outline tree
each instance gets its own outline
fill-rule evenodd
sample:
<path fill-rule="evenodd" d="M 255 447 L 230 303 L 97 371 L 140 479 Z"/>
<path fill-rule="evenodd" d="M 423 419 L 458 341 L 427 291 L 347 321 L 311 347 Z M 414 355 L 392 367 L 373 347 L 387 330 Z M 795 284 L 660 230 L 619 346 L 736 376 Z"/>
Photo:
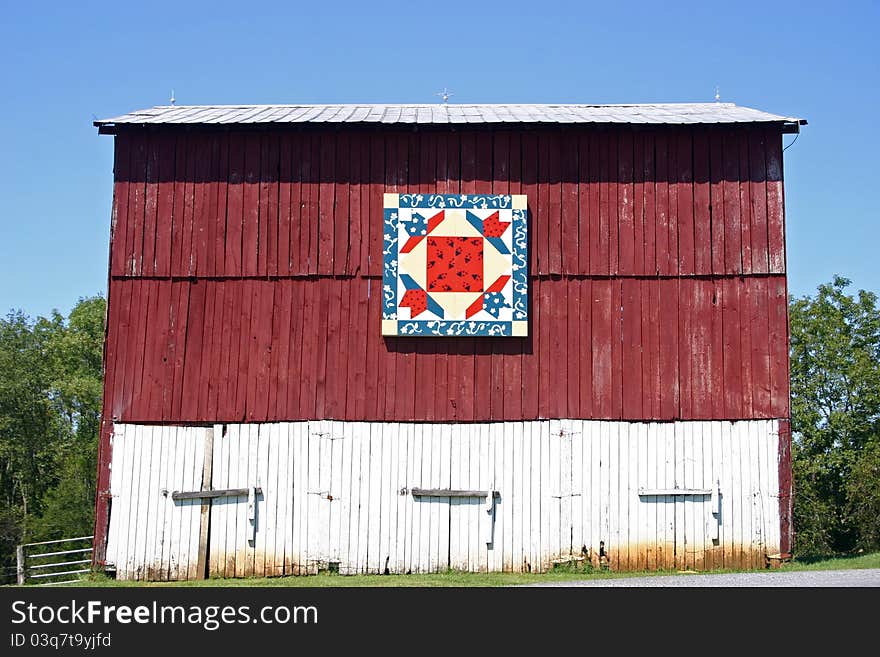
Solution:
<path fill-rule="evenodd" d="M 801 556 L 844 552 L 859 548 L 880 549 L 880 520 L 875 512 L 880 506 L 880 479 L 876 476 L 880 461 L 880 317 L 875 294 L 861 290 L 854 296 L 845 292 L 852 282 L 836 275 L 831 283 L 819 286 L 816 296 L 792 299 L 790 307 L 793 453 L 793 471 L 795 483 L 795 549 Z"/>
<path fill-rule="evenodd" d="M 14 560 L 14 545 L 33 539 L 50 539 L 91 533 L 94 506 L 97 440 L 100 422 L 105 301 L 101 296 L 80 300 L 66 319 L 58 313 L 32 321 L 20 311 L 13 311 L 0 321 L 0 439 L 0 567 L 10 567 Z"/>
<path fill-rule="evenodd" d="M 105 312 L 106 304 L 102 297 L 81 299 L 70 313 L 66 326 L 52 333 L 47 346 L 51 374 L 50 391 L 53 407 L 64 423 L 65 435 L 63 443 L 58 446 L 59 466 L 56 471 L 58 483 L 45 494 L 42 516 L 36 530 L 42 540 L 90 534 L 93 524 L 96 487 L 97 448 L 99 435 L 102 392 L 102 364 Z"/>

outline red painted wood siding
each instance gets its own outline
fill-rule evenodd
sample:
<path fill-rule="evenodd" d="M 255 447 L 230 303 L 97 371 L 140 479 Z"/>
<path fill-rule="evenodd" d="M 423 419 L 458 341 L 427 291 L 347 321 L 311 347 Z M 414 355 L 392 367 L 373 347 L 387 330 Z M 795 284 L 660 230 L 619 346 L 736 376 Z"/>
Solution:
<path fill-rule="evenodd" d="M 107 409 L 112 418 L 132 422 L 270 421 L 296 419 L 460 421 L 528 419 L 558 417 L 640 420 L 773 418 L 788 417 L 788 380 L 774 370 L 785 359 L 784 278 L 776 277 L 540 279 L 533 282 L 535 335 L 525 340 L 384 338 L 378 333 L 379 281 L 363 278 L 184 280 L 115 280 L 110 307 L 132 309 L 110 329 L 107 369 Z"/>
<path fill-rule="evenodd" d="M 641 420 L 783 418 L 788 416 L 788 342 L 782 197 L 781 136 L 776 130 L 754 126 L 734 129 L 421 131 L 409 132 L 372 130 L 239 132 L 133 131 L 117 135 L 104 417 L 133 422 L 264 421 L 306 419 L 469 421 L 561 417 Z M 383 338 L 379 333 L 382 194 L 387 191 L 430 193 L 525 193 L 530 201 L 531 335 L 526 339 Z"/>
<path fill-rule="evenodd" d="M 756 127 L 650 131 L 612 130 L 572 130 L 452 132 L 380 132 L 374 131 L 205 133 L 167 130 L 153 133 L 121 132 L 117 137 L 111 276 L 233 277 L 381 275 L 381 205 L 383 192 L 507 192 L 511 187 L 529 196 L 532 275 L 649 276 L 729 275 L 784 272 L 781 135 L 772 129 Z"/>

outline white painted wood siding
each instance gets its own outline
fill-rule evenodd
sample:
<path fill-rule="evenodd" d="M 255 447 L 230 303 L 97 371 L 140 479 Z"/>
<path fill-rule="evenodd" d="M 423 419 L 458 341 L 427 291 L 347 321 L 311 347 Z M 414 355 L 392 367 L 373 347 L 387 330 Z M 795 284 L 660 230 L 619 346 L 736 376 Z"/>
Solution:
<path fill-rule="evenodd" d="M 557 561 L 584 557 L 598 565 L 600 541 L 604 543 L 611 569 L 700 569 L 731 566 L 763 567 L 764 555 L 779 552 L 778 471 L 778 421 L 642 423 L 569 420 L 469 424 L 410 424 L 325 421 L 197 427 L 117 425 L 114 432 L 111 478 L 112 503 L 107 558 L 123 579 L 181 579 L 198 577 L 199 500 L 172 501 L 170 492 L 200 490 L 207 432 L 213 432 L 212 489 L 261 487 L 254 525 L 247 517 L 247 497 L 218 499 L 211 502 L 208 562 L 211 576 L 310 574 L 332 566 L 342 573 L 433 572 L 449 569 L 543 571 Z M 491 514 L 481 498 L 413 497 L 411 488 L 500 491 Z M 639 489 L 711 489 L 720 485 L 720 514 L 713 514 L 711 495 L 639 495 Z"/>

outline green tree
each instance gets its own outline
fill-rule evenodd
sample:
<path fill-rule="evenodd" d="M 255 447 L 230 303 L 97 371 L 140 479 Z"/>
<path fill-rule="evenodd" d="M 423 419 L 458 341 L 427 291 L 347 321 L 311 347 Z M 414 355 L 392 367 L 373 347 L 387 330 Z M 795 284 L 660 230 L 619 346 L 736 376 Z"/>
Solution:
<path fill-rule="evenodd" d="M 66 319 L 56 312 L 32 321 L 20 311 L 13 311 L 0 321 L 0 488 L 0 567 L 10 567 L 14 562 L 14 545 L 34 539 L 48 539 L 91 533 L 95 490 L 96 454 L 100 420 L 105 302 L 100 296 L 80 300 Z"/>
<path fill-rule="evenodd" d="M 102 297 L 82 299 L 72 310 L 62 330 L 53 331 L 48 341 L 47 350 L 51 373 L 50 396 L 54 409 L 65 427 L 64 442 L 57 447 L 60 460 L 57 470 L 57 483 L 45 494 L 42 515 L 36 529 L 41 539 L 50 539 L 89 534 L 93 526 L 98 440 L 99 435 L 102 392 L 102 364 L 105 312 L 106 304 Z"/>
<path fill-rule="evenodd" d="M 877 442 L 880 435 L 880 315 L 875 294 L 861 290 L 855 295 L 846 294 L 850 280 L 836 276 L 831 283 L 819 286 L 817 294 L 792 300 L 790 305 L 793 454 L 793 470 L 795 485 L 795 549 L 798 554 L 809 555 L 845 552 L 860 547 L 871 549 L 880 548 L 877 510 L 880 506 L 880 479 L 876 475 L 880 462 Z"/>
<path fill-rule="evenodd" d="M 50 335 L 61 328 L 56 318 L 32 324 L 21 312 L 11 312 L 5 320 L 0 320 L 0 395 L 0 493 L 5 508 L 13 507 L 19 509 L 19 521 L 26 530 L 30 516 L 41 514 L 43 494 L 55 483 L 56 445 L 63 440 L 64 427 L 53 407 L 50 386 L 51 376 L 47 345 Z"/>

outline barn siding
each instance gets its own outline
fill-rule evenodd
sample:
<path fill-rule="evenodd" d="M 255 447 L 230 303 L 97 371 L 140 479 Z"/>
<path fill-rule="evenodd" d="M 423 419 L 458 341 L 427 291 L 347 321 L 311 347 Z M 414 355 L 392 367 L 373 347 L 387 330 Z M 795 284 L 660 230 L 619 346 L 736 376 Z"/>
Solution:
<path fill-rule="evenodd" d="M 333 421 L 231 425 L 211 427 L 117 425 L 113 438 L 112 510 L 107 558 L 122 579 L 182 579 L 198 577 L 199 504 L 191 500 L 172 501 L 171 491 L 200 489 L 206 439 L 211 435 L 213 489 L 260 486 L 264 494 L 257 499 L 256 530 L 247 518 L 247 498 L 221 499 L 210 505 L 209 574 L 230 577 L 314 573 L 336 560 L 342 573 L 389 573 L 434 572 L 452 568 L 474 571 L 544 571 L 555 561 L 587 556 L 597 566 L 600 540 L 604 542 L 612 570 L 763 567 L 765 556 L 780 552 L 778 421 L 638 423 L 567 420 L 531 422 L 446 424 L 338 422 Z M 414 498 L 409 492 L 413 487 L 499 490 L 493 517 L 486 512 L 485 499 Z M 721 517 L 713 515 L 711 497 L 640 497 L 637 489 L 712 488 L 720 481 Z"/>
<path fill-rule="evenodd" d="M 386 421 L 487 421 L 569 417 L 587 419 L 756 419 L 788 416 L 785 280 L 780 276 L 767 277 L 590 279 L 570 278 L 533 280 L 533 336 L 522 340 L 485 338 L 469 339 L 383 338 L 378 331 L 379 282 L 362 278 L 188 280 L 130 279 L 113 281 L 110 308 L 122 308 L 123 318 L 109 325 L 105 407 L 116 422 L 265 422 L 306 419 Z"/>
<path fill-rule="evenodd" d="M 166 129 L 159 132 L 121 130 L 116 138 L 115 184 L 110 274 L 115 277 L 381 276 L 381 205 L 383 192 L 442 193 L 527 193 L 531 222 L 531 275 L 638 276 L 693 276 L 785 273 L 781 141 L 778 129 L 752 126 L 653 130 L 539 129 L 532 131 L 294 131 L 204 132 Z"/>
<path fill-rule="evenodd" d="M 344 536 L 367 535 L 347 569 L 363 573 L 380 567 L 365 557 L 400 548 L 412 569 L 439 570 L 454 543 L 457 566 L 472 568 L 470 550 L 482 551 L 463 501 L 421 508 L 381 486 L 414 468 L 441 480 L 468 482 L 473 468 L 499 467 L 507 489 L 521 487 L 521 503 L 486 568 L 546 567 L 555 535 L 581 536 L 595 555 L 595 535 L 617 529 L 608 546 L 625 545 L 650 567 L 679 566 L 674 548 L 701 526 L 683 499 L 649 511 L 628 497 L 628 467 L 658 481 L 681 481 L 701 461 L 668 458 L 686 449 L 730 483 L 729 497 L 744 501 L 724 509 L 723 547 L 703 551 L 704 563 L 759 563 L 752 531 L 760 526 L 764 552 L 790 551 L 790 528 L 778 539 L 778 515 L 790 516 L 788 451 L 776 436 L 776 419 L 788 417 L 788 360 L 781 141 L 779 127 L 578 127 L 400 131 L 395 128 L 221 130 L 120 128 L 116 136 L 103 420 L 96 515 L 96 563 L 118 559 L 122 576 L 163 579 L 195 576 L 201 513 L 191 503 L 170 507 L 153 483 L 198 487 L 205 430 L 180 424 L 226 422 L 239 441 L 218 440 L 213 451 L 215 480 L 240 481 L 285 458 L 291 467 L 266 474 L 294 492 L 273 508 L 275 533 L 262 547 L 237 544 L 240 510 L 229 503 L 213 505 L 210 521 L 226 530 L 211 541 L 212 573 L 312 572 L 311 553 L 323 558 Z M 387 191 L 422 193 L 523 193 L 529 198 L 531 335 L 523 340 L 382 338 L 378 333 L 382 194 Z M 310 540 L 309 515 L 325 513 L 306 484 L 325 481 L 338 462 L 361 468 L 362 478 L 341 483 L 371 502 L 364 515 L 331 516 L 328 532 Z M 584 494 L 559 502 L 559 516 L 550 514 L 538 483 L 569 474 L 584 481 Z M 748 468 L 777 458 L 777 470 L 762 472 L 761 494 L 780 498 L 760 523 L 743 496 L 753 489 Z M 352 454 L 322 445 L 312 428 L 330 423 L 345 433 Z M 561 418 L 590 437 L 563 447 L 544 418 Z M 107 524 L 110 489 L 116 508 L 150 509 L 156 520 L 139 527 L 117 511 Z M 370 530 L 392 517 L 411 533 L 397 537 Z M 648 526 L 653 549 L 633 544 Z M 596 420 L 677 421 L 671 424 L 609 422 Z M 135 463 L 159 464 L 139 474 Z"/>

